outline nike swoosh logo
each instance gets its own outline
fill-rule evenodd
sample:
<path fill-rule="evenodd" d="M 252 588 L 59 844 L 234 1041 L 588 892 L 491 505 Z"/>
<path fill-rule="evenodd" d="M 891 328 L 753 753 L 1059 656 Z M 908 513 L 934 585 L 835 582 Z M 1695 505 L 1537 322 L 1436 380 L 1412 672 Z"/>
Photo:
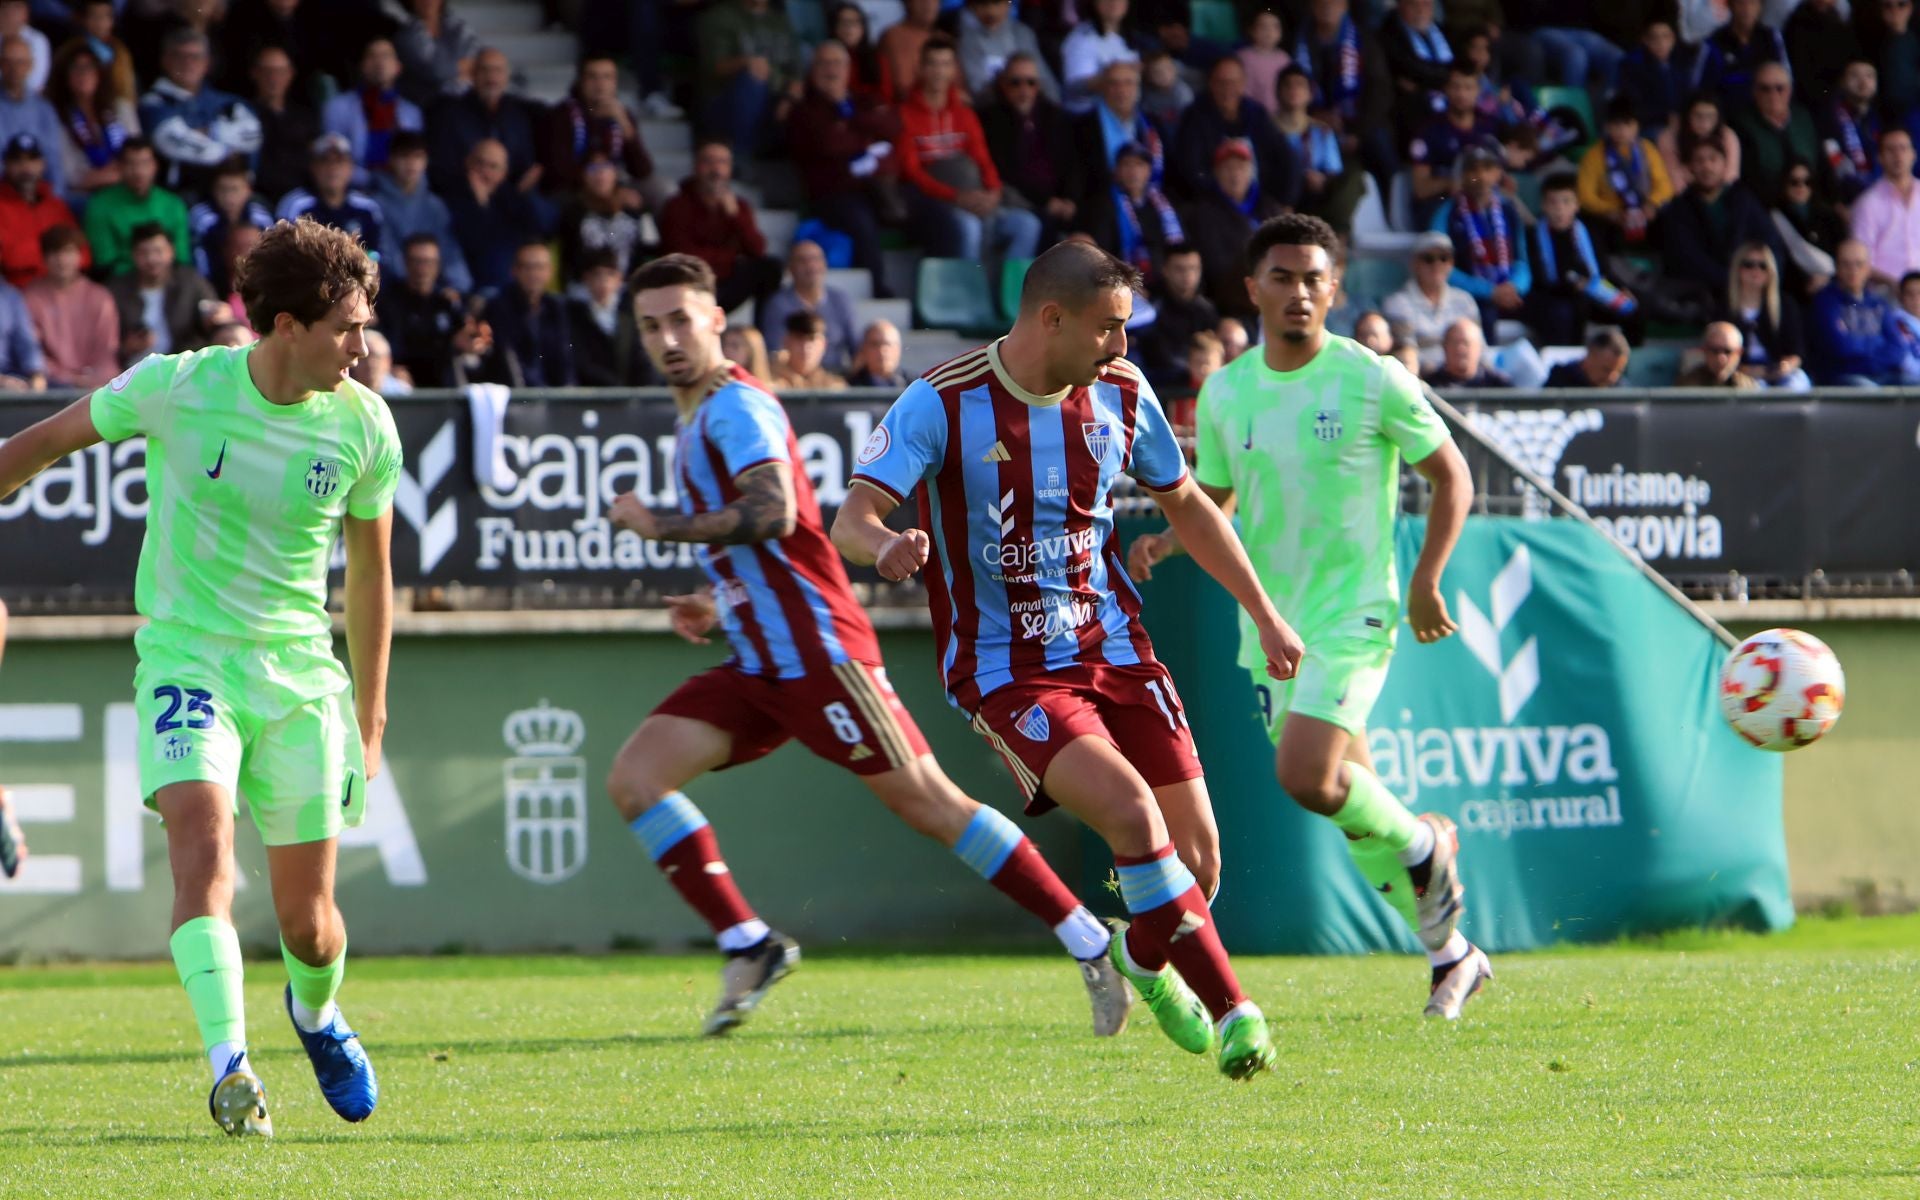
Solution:
<path fill-rule="evenodd" d="M 225 452 L 227 448 L 227 441 L 223 440 L 219 455 L 213 467 L 206 469 L 207 476 L 211 479 L 218 479 L 222 473 Z"/>
<path fill-rule="evenodd" d="M 1246 439 L 1243 444 L 1243 449 L 1251 450 L 1253 442 L 1253 432 L 1249 422 Z"/>
<path fill-rule="evenodd" d="M 352 799 L 353 782 L 353 778 L 350 774 L 347 779 L 342 802 L 343 809 L 350 808 Z"/>

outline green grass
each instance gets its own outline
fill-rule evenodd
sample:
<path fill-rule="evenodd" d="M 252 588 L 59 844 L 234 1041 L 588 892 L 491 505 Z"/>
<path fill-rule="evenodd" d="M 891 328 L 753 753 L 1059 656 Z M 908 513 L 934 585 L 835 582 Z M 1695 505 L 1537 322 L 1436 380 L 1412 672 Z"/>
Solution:
<path fill-rule="evenodd" d="M 717 980 L 711 958 L 388 959 L 352 964 L 345 1002 L 382 1073 L 382 1108 L 365 1127 L 345 1127 L 326 1110 L 280 1012 L 277 963 L 249 968 L 256 1061 L 269 1086 L 279 1137 L 269 1144 L 226 1140 L 205 1115 L 206 1072 L 183 1000 L 166 966 L 26 968 L 0 972 L 0 1195 L 90 1196 L 1201 1197 L 1840 1197 L 1920 1195 L 1920 1031 L 1920 918 L 1809 922 L 1774 939 L 1712 933 L 1498 959 L 1496 983 L 1455 1027 L 1420 1019 L 1424 969 L 1404 959 L 1251 959 L 1241 973 L 1272 1016 L 1283 1056 L 1276 1073 L 1236 1086 L 1163 1040 L 1142 1011 L 1120 1039 L 1093 1040 L 1077 975 L 1058 958 L 820 955 L 776 991 L 757 1020 L 726 1043 L 691 1037 Z"/>

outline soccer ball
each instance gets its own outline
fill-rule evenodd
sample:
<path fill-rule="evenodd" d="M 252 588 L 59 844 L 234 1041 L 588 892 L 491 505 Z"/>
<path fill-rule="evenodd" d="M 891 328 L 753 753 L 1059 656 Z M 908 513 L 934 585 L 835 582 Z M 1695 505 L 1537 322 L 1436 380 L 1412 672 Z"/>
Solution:
<path fill-rule="evenodd" d="M 1795 629 L 1772 629 L 1749 637 L 1733 650 L 1721 670 L 1720 697 L 1724 716 L 1734 730 L 1755 747 L 1782 752 L 1805 747 L 1820 738 L 1839 718 L 1844 703 L 1845 685 L 1842 668 L 1830 648 L 1814 636 Z"/>

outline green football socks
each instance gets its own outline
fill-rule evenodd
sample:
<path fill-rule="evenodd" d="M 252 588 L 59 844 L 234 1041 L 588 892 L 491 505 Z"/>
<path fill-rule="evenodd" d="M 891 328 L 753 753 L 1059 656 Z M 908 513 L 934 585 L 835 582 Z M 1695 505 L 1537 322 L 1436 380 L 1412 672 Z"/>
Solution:
<path fill-rule="evenodd" d="M 204 1048 L 211 1052 L 217 1045 L 244 1048 L 246 1039 L 243 999 L 243 963 L 237 934 L 230 922 L 206 915 L 181 924 L 170 939 L 170 951 L 202 1036 Z"/>
<path fill-rule="evenodd" d="M 310 1031 L 321 1026 L 330 1015 L 327 1010 L 337 994 L 343 980 L 346 956 L 345 946 L 331 963 L 318 967 L 307 964 L 295 956 L 282 941 L 281 948 L 290 983 L 295 1018 Z"/>
<path fill-rule="evenodd" d="M 1414 882 L 1401 857 L 1419 834 L 1419 826 L 1413 814 L 1366 767 L 1348 761 L 1349 793 L 1344 805 L 1330 818 L 1348 837 L 1347 848 L 1358 870 L 1373 888 L 1416 932 L 1419 927 Z"/>

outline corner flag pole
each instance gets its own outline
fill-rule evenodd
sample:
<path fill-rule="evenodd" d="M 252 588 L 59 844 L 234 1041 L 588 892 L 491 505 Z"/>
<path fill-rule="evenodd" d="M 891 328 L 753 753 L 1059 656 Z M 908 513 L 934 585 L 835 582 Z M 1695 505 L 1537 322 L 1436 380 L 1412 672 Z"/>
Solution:
<path fill-rule="evenodd" d="M 1422 382 L 1422 389 L 1429 404 L 1445 418 L 1547 499 L 1562 514 L 1597 532 L 1604 542 L 1631 562 L 1637 571 L 1654 584 L 1689 615 L 1706 628 L 1726 647 L 1733 648 L 1739 641 L 1729 631 L 1655 569 L 1604 531 L 1585 509 L 1555 488 L 1552 483 L 1506 452 L 1467 420 L 1464 414 Z"/>

